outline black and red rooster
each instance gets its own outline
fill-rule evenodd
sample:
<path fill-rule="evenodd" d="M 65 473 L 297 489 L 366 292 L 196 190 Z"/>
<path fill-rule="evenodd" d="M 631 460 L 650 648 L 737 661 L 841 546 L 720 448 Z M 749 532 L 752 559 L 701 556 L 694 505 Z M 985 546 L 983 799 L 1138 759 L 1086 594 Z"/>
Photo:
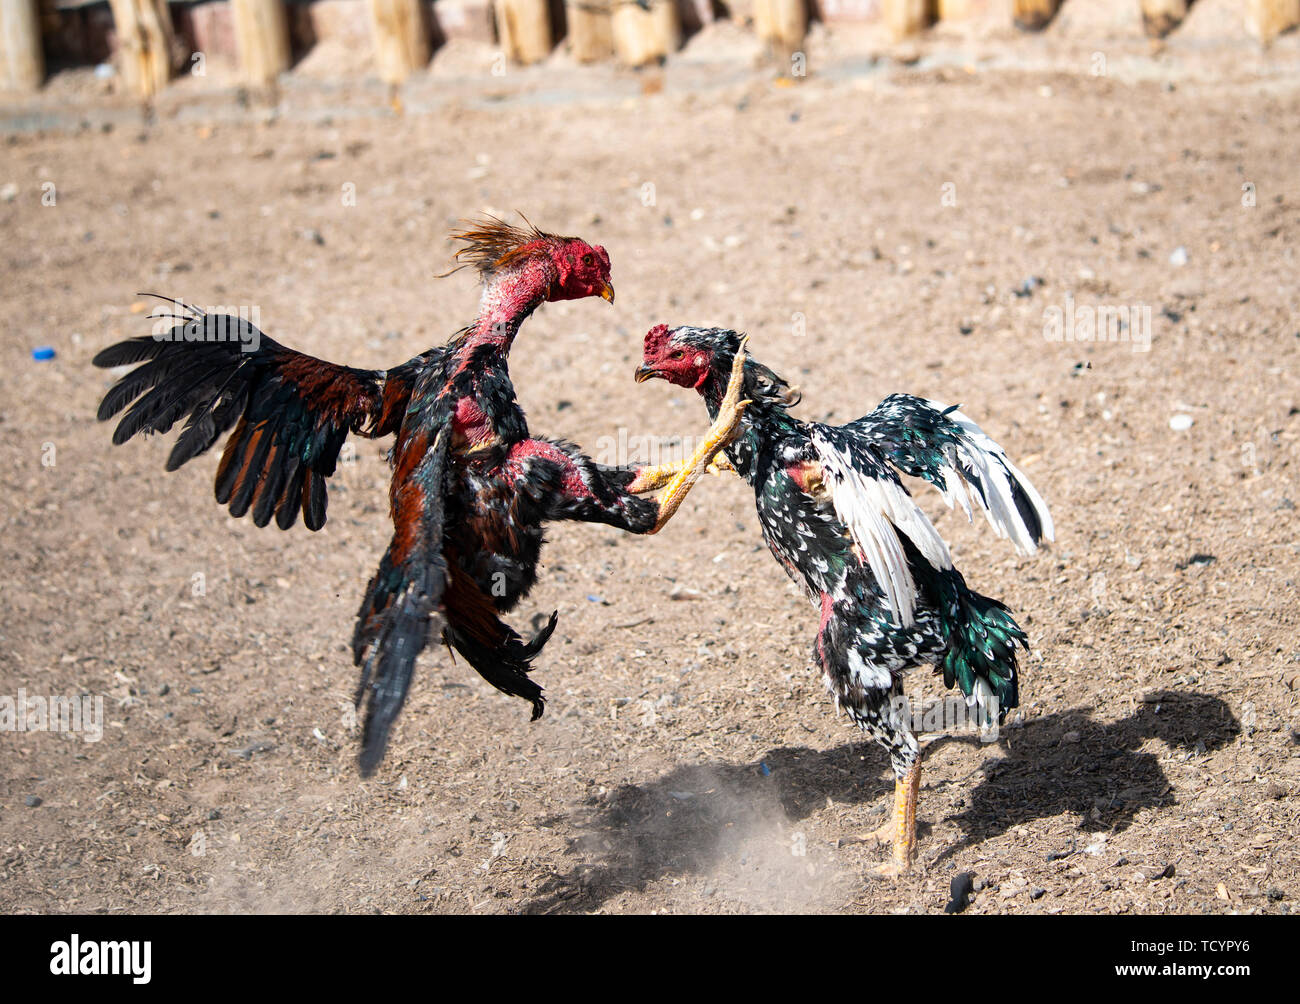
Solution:
<path fill-rule="evenodd" d="M 465 243 L 456 259 L 479 270 L 483 286 L 478 317 L 441 347 L 432 349 L 389 371 L 372 371 L 333 364 L 284 347 L 234 316 L 205 313 L 182 303 L 170 332 L 123 341 L 100 352 L 93 362 L 103 368 L 143 363 L 110 388 L 97 413 L 105 421 L 129 406 L 112 438 L 119 445 L 138 433 L 167 433 L 180 418 L 187 419 L 166 464 L 171 471 L 204 452 L 233 427 L 216 473 L 215 498 L 237 518 L 251 512 L 257 526 L 292 527 L 300 510 L 309 529 L 318 530 L 326 520 L 326 479 L 334 472 L 345 437 L 396 435 L 390 496 L 394 536 L 367 590 L 353 637 L 354 660 L 362 669 L 356 702 L 367 701 L 359 763 L 363 777 L 375 772 L 410 686 L 417 655 L 439 636 L 498 690 L 531 701 L 534 720 L 543 712 L 542 689 L 527 673 L 556 624 L 556 618 L 527 642 L 499 616 L 515 607 L 535 583 L 544 523 L 555 520 L 601 522 L 641 535 L 655 533 L 667 522 L 718 450 L 733 434 L 745 405 L 739 400 L 740 364 L 718 421 L 693 457 L 683 464 L 641 469 L 598 465 L 569 443 L 531 436 L 508 373 L 507 356 L 521 324 L 544 302 L 598 296 L 613 302 L 609 257 L 602 247 L 489 218 L 452 235 Z M 659 501 L 637 494 L 667 486 Z"/>
<path fill-rule="evenodd" d="M 903 673 L 920 665 L 933 665 L 949 687 L 956 684 L 983 726 L 998 721 L 1018 703 L 1017 646 L 1026 646 L 1026 637 L 1002 603 L 971 590 L 953 564 L 945 542 L 905 488 L 894 469 L 929 482 L 970 517 L 972 497 L 998 534 L 1027 554 L 1054 535 L 1052 520 L 1039 494 L 996 444 L 956 408 L 902 394 L 891 395 L 867 416 L 842 426 L 800 421 L 787 411 L 799 398 L 773 371 L 751 358 L 745 363 L 743 395 L 751 401 L 741 420 L 739 433 L 725 451 L 736 472 L 754 488 L 763 537 L 786 572 L 803 586 L 821 614 L 814 652 L 831 693 L 858 726 L 888 750 L 896 779 L 894 814 L 872 837 L 892 844 L 892 858 L 875 871 L 894 876 L 910 868 L 914 855 L 921 754 L 902 697 Z M 721 414 L 730 373 L 743 343 L 740 335 L 726 329 L 658 326 L 647 333 L 638 381 L 657 377 L 700 392 L 711 415 Z"/>

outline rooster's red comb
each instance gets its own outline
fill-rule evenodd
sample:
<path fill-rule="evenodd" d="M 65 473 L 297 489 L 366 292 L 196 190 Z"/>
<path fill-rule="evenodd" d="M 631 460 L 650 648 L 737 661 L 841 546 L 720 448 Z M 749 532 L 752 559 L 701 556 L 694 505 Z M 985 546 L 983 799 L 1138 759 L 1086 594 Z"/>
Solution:
<path fill-rule="evenodd" d="M 651 328 L 647 333 L 644 340 L 644 346 L 647 351 L 657 349 L 661 347 L 669 340 L 670 334 L 670 330 L 666 324 L 661 323 Z"/>

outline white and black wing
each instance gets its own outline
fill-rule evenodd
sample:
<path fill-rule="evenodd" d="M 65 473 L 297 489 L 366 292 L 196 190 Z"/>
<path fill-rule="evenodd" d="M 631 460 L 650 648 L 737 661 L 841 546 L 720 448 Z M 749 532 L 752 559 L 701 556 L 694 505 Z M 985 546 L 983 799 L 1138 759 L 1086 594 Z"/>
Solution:
<path fill-rule="evenodd" d="M 950 508 L 958 504 L 972 519 L 972 497 L 1000 538 L 1009 539 L 1021 554 L 1032 554 L 1042 540 L 1054 541 L 1054 527 L 1048 508 L 1028 478 L 1009 460 L 1003 449 L 955 406 L 948 407 L 940 403 L 898 393 L 885 399 L 872 413 L 841 428 L 864 439 L 901 472 L 927 480 L 939 490 Z"/>
<path fill-rule="evenodd" d="M 894 611 L 898 626 L 911 627 L 918 593 L 899 534 L 903 533 L 936 569 L 951 568 L 952 561 L 945 542 L 902 484 L 895 472 L 864 442 L 857 442 L 846 430 L 822 425 L 811 426 L 811 438 L 838 518 L 846 526 Z"/>

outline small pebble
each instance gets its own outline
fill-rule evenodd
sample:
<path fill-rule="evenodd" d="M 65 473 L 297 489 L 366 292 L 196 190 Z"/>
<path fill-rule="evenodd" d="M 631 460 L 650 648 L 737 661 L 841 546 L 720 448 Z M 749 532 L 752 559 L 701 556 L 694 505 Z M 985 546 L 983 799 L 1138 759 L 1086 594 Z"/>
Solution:
<path fill-rule="evenodd" d="M 958 914 L 965 910 L 969 903 L 970 897 L 975 888 L 973 872 L 962 872 L 953 877 L 950 884 L 950 899 L 943 909 L 946 914 Z"/>
<path fill-rule="evenodd" d="M 30 795 L 25 798 L 25 806 L 32 808 L 39 807 L 42 803 L 43 800 L 39 797 L 34 795 Z"/>
<path fill-rule="evenodd" d="M 1188 253 L 1185 247 L 1179 246 L 1170 254 L 1169 261 L 1172 266 L 1179 267 L 1185 266 L 1188 262 L 1189 258 Z"/>
<path fill-rule="evenodd" d="M 244 747 L 234 750 L 235 755 L 244 760 L 250 760 L 255 753 L 268 752 L 274 750 L 274 744 L 266 739 L 248 744 Z M 318 728 L 315 732 L 319 732 Z"/>
<path fill-rule="evenodd" d="M 1185 431 L 1191 428 L 1194 424 L 1194 420 L 1192 416 L 1181 413 L 1172 417 L 1169 421 L 1169 427 L 1175 431 Z"/>

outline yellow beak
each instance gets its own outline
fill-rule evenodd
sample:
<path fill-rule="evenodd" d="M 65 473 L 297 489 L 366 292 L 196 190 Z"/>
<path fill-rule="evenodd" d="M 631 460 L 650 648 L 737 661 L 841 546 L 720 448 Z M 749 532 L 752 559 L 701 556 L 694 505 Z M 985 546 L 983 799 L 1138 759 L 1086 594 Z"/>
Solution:
<path fill-rule="evenodd" d="M 647 365 L 641 365 L 636 370 L 633 377 L 638 384 L 650 379 L 664 376 L 661 372 Z"/>
<path fill-rule="evenodd" d="M 615 292 L 612 284 L 606 281 L 599 293 L 601 297 L 613 305 L 615 298 Z"/>

